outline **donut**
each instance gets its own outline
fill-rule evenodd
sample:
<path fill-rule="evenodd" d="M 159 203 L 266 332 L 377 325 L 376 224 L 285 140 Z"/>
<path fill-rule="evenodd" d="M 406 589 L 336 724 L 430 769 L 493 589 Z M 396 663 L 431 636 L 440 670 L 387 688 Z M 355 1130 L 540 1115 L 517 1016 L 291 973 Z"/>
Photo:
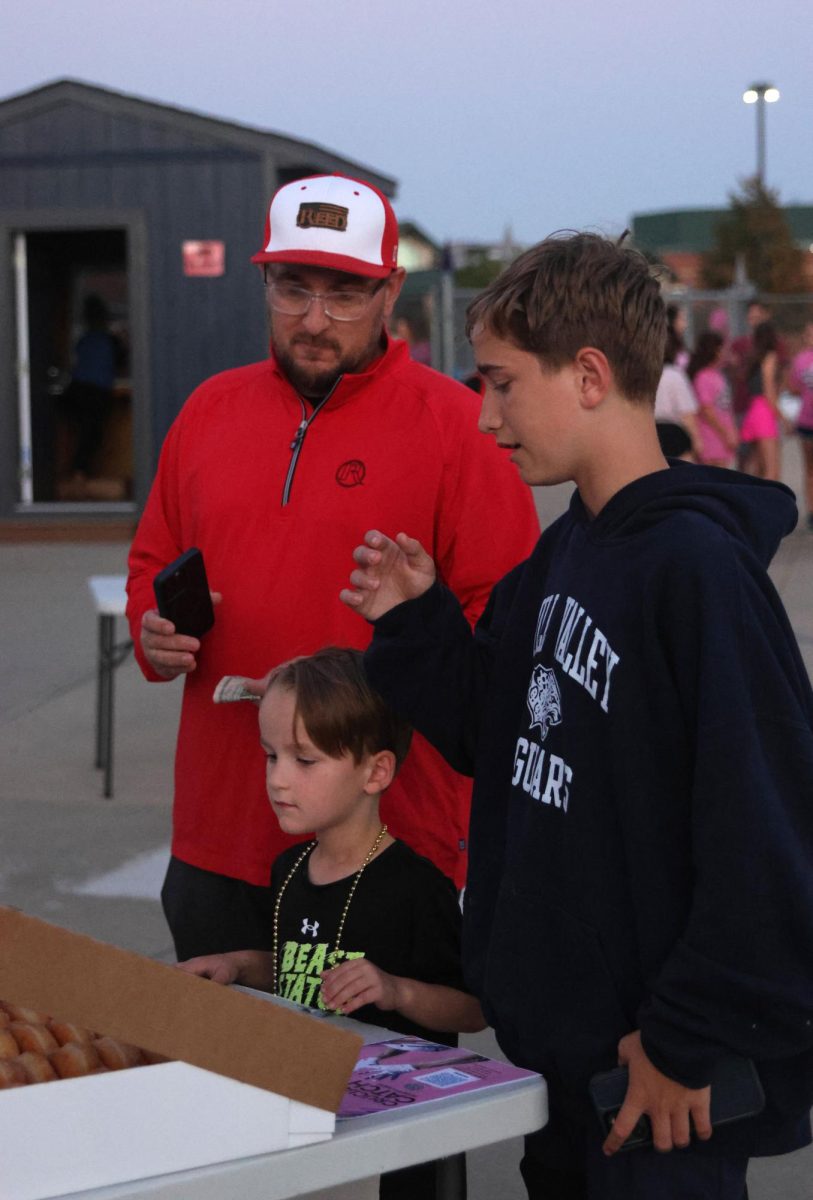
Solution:
<path fill-rule="evenodd" d="M 106 1036 L 96 1039 L 93 1043 L 104 1065 L 112 1070 L 123 1069 L 133 1067 L 143 1063 L 143 1056 L 141 1050 L 136 1047 Z"/>
<path fill-rule="evenodd" d="M 4 1002 L 2 1006 L 10 1018 L 12 1022 L 17 1021 L 43 1025 L 47 1023 L 49 1019 L 48 1014 L 43 1014 L 33 1009 Z"/>
<path fill-rule="evenodd" d="M 94 1036 L 92 1032 L 83 1027 L 66 1022 L 50 1020 L 47 1027 L 61 1047 L 68 1043 L 91 1043 Z"/>
<path fill-rule="evenodd" d="M 28 1082 L 25 1071 L 17 1060 L 0 1060 L 0 1089 L 22 1086 Z"/>
<path fill-rule="evenodd" d="M 7 1060 L 15 1058 L 19 1055 L 21 1048 L 12 1033 L 7 1027 L 0 1029 L 0 1061 Z"/>
<path fill-rule="evenodd" d="M 45 1025 L 13 1021 L 9 1027 L 9 1031 L 14 1037 L 18 1044 L 21 1051 L 32 1051 L 47 1055 L 52 1051 L 57 1049 L 58 1043 Z"/>
<path fill-rule="evenodd" d="M 16 1062 L 20 1064 L 29 1083 L 36 1083 L 56 1080 L 58 1076 L 48 1060 L 44 1055 L 29 1050 L 20 1055 Z"/>
<path fill-rule="evenodd" d="M 100 1060 L 98 1052 L 92 1044 L 86 1043 L 66 1043 L 49 1055 L 49 1061 L 60 1078 L 70 1078 L 82 1076 L 89 1074 L 100 1066 Z"/>

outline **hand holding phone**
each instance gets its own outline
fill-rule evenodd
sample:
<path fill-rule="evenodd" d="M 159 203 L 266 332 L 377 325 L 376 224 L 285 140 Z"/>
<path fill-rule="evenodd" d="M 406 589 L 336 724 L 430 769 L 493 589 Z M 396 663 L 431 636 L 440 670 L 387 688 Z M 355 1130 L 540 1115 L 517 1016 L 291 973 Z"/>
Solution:
<path fill-rule="evenodd" d="M 731 1054 L 717 1061 L 711 1076 L 708 1129 L 757 1114 L 764 1108 L 765 1099 L 760 1080 L 752 1060 Z M 619 1131 L 614 1128 L 616 1119 L 627 1101 L 630 1075 L 627 1066 L 620 1067 L 593 1076 L 589 1085 L 591 1101 L 599 1119 L 605 1140 L 605 1153 L 633 1149 L 654 1144 L 660 1149 L 668 1149 L 659 1137 L 653 1138 L 653 1131 L 649 1116 L 642 1114 L 620 1144 L 615 1145 Z M 695 1134 L 709 1136 L 697 1120 L 697 1132 L 688 1125 L 688 1112 L 686 1118 L 685 1141 Z M 699 1096 L 708 1089 L 681 1089 L 690 1096 Z M 674 1145 L 686 1144 L 682 1138 L 674 1138 Z"/>
<path fill-rule="evenodd" d="M 167 589 L 160 581 L 156 590 L 156 602 L 165 615 L 154 609 L 147 610 L 142 616 L 140 639 L 143 654 L 153 671 L 163 679 L 170 680 L 195 670 L 197 654 L 201 644 L 197 634 L 181 632 L 177 627 L 175 618 L 179 618 L 180 624 L 185 625 L 182 612 L 175 608 L 171 593 L 181 591 L 171 581 Z M 182 566 L 188 552 L 158 574 L 171 577 Z M 218 593 L 209 593 L 204 570 L 203 578 L 209 608 L 221 601 Z M 193 621 L 193 628 L 203 628 L 200 624 Z M 211 622 L 204 620 L 203 624 L 211 627 Z M 175 584 L 183 582 L 181 577 Z"/>

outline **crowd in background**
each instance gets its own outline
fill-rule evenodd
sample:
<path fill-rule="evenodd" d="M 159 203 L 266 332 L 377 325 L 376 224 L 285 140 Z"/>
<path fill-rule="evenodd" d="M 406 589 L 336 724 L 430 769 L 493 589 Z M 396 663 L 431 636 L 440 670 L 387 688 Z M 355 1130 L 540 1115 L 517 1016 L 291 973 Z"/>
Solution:
<path fill-rule="evenodd" d="M 779 334 L 768 309 L 755 299 L 747 307 L 748 333 L 730 340 L 727 313 L 722 308 L 710 314 L 707 328 L 698 335 L 692 347 L 686 345 L 687 314 L 675 303 L 668 307 L 669 327 L 663 372 L 656 398 L 655 412 L 662 447 L 665 454 L 719 467 L 736 467 L 767 480 L 780 478 L 782 436 L 794 433 L 799 437 L 803 456 L 808 529 L 813 530 L 813 318 L 807 322 L 801 335 L 801 348 L 794 354 Z M 791 420 L 780 400 L 789 393 L 801 402 Z"/>

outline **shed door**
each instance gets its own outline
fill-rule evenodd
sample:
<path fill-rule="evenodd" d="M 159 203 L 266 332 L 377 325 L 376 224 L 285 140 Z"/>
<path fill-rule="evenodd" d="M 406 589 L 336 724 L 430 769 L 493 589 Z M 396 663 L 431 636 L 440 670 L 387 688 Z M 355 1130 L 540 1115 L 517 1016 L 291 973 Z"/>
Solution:
<path fill-rule="evenodd" d="M 132 394 L 129 365 L 129 301 L 126 229 L 104 229 L 22 232 L 15 237 L 20 488 L 21 506 L 131 507 L 133 472 L 132 425 Z"/>

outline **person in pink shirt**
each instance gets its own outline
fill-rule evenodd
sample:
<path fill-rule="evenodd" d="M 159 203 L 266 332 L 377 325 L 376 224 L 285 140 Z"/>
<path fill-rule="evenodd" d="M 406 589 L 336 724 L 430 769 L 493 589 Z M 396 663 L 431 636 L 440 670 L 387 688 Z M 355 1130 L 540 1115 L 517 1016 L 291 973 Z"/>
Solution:
<path fill-rule="evenodd" d="M 718 332 L 708 330 L 701 334 L 689 362 L 688 373 L 698 400 L 698 420 L 702 449 L 702 460 L 704 464 L 725 467 L 731 467 L 738 443 L 738 438 L 731 409 L 730 387 L 722 370 L 724 351 L 724 339 Z"/>
<path fill-rule="evenodd" d="M 807 518 L 808 529 L 813 533 L 813 320 L 807 322 L 803 335 L 803 349 L 794 357 L 788 381 L 789 389 L 801 398 L 802 403 L 797 419 L 797 429 L 801 442 L 803 457 L 805 481 L 805 496 L 808 513 Z"/>
<path fill-rule="evenodd" d="M 780 479 L 780 437 L 786 423 L 779 408 L 780 365 L 779 340 L 775 326 L 770 322 L 763 322 L 756 327 L 753 336 L 753 353 L 749 363 L 747 378 L 747 388 L 750 399 L 740 430 L 741 443 L 747 443 L 747 453 L 743 469 L 762 478 L 776 480 Z"/>

